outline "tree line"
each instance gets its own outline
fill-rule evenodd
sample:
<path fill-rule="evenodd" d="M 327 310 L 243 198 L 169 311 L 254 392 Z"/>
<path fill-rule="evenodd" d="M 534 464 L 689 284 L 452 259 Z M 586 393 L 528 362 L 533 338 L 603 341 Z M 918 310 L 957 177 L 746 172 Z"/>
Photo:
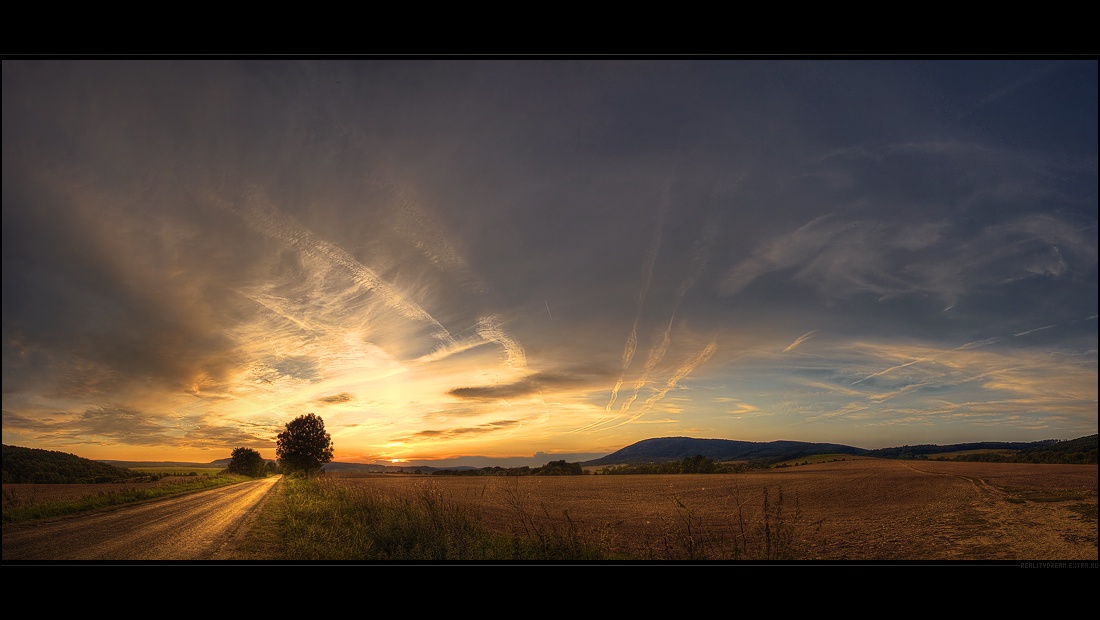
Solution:
<path fill-rule="evenodd" d="M 440 476 L 516 476 L 539 475 L 546 476 L 583 475 L 587 473 L 579 463 L 569 463 L 564 460 L 552 461 L 541 467 L 534 467 L 526 466 L 507 468 L 496 466 L 491 466 L 474 469 L 442 469 L 433 471 L 431 475 Z"/>
<path fill-rule="evenodd" d="M 127 482 L 142 479 L 144 475 L 129 469 L 87 459 L 63 452 L 15 446 L 2 445 L 3 484 L 89 484 Z"/>
<path fill-rule="evenodd" d="M 767 468 L 773 464 L 771 460 L 761 459 L 738 463 L 720 462 L 700 454 L 680 460 L 604 467 L 598 473 L 602 475 L 646 474 L 739 473 L 750 470 Z M 431 475 L 440 476 L 517 476 L 538 475 L 549 476 L 572 475 L 586 475 L 594 473 L 584 469 L 580 463 L 571 463 L 562 460 L 552 461 L 541 467 L 533 467 L 526 466 L 507 468 L 496 466 L 462 470 L 446 469 L 433 471 Z"/>
<path fill-rule="evenodd" d="M 1063 464 L 1097 464 L 1097 448 L 1092 448 L 1091 450 L 1077 452 L 1053 450 L 1031 450 L 1008 454 L 992 452 L 988 453 L 979 453 L 956 456 L 953 460 L 957 461 L 978 462 Z"/>
<path fill-rule="evenodd" d="M 988 442 L 953 444 L 944 446 L 936 445 L 909 445 L 868 451 L 866 455 L 875 457 L 908 460 L 947 459 L 962 461 L 1066 464 L 1097 464 L 1098 435 L 1094 434 L 1075 439 L 1062 441 L 1052 439 L 1035 442 Z M 984 450 L 970 454 L 958 455 L 951 457 L 939 457 L 938 454 L 959 452 L 968 450 Z"/>
<path fill-rule="evenodd" d="M 620 465 L 603 468 L 600 473 L 610 475 L 639 474 L 717 474 L 740 473 L 757 469 L 765 469 L 771 467 L 774 459 L 755 459 L 744 462 L 722 462 L 700 455 L 695 455 L 681 460 L 630 465 Z"/>

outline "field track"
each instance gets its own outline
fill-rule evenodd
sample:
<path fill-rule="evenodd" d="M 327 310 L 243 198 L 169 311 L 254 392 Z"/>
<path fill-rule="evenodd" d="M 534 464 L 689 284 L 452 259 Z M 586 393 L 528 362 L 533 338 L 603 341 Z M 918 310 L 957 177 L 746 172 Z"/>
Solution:
<path fill-rule="evenodd" d="M 715 552 L 740 532 L 738 514 L 750 525 L 760 523 L 765 487 L 773 507 L 782 488 L 784 517 L 790 522 L 797 506 L 802 513 L 795 530 L 801 560 L 930 561 L 982 560 L 986 561 L 1097 560 L 1097 466 L 1091 465 L 1012 464 L 852 459 L 740 474 L 574 476 L 570 477 L 474 477 L 385 475 L 340 479 L 341 484 L 366 485 L 394 494 L 433 490 L 476 511 L 489 526 L 503 530 L 537 526 L 562 528 L 570 522 L 584 532 L 611 540 L 615 548 L 655 560 L 683 558 L 684 534 L 690 530 L 696 543 Z"/>

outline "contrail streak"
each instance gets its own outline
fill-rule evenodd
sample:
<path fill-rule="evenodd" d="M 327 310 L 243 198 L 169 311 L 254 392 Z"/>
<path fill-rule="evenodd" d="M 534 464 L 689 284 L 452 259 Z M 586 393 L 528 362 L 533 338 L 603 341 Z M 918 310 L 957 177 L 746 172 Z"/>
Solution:
<path fill-rule="evenodd" d="M 1048 325 L 1046 326 L 1037 328 L 1017 333 L 1013 334 L 1013 336 L 1018 337 L 1032 333 L 1052 328 L 1058 325 Z"/>
<path fill-rule="evenodd" d="M 278 304 L 271 303 L 271 296 L 265 295 L 252 295 L 241 291 L 241 294 L 247 297 L 277 315 L 296 325 L 304 331 L 309 332 L 314 331 L 314 328 L 308 325 L 296 317 L 286 311 Z"/>
<path fill-rule="evenodd" d="M 955 348 L 954 350 L 967 350 L 977 348 L 998 342 L 1004 338 L 998 337 L 992 337 L 983 340 L 966 343 Z"/>
<path fill-rule="evenodd" d="M 681 365 L 669 379 L 663 387 L 645 401 L 643 409 L 626 420 L 609 428 L 614 428 L 635 421 L 645 414 L 654 404 L 664 398 L 668 392 L 675 388 L 678 383 L 711 357 L 717 348 L 717 342 L 711 342 L 704 349 Z"/>
<path fill-rule="evenodd" d="M 661 399 L 679 383 L 699 366 L 706 362 L 713 354 L 717 348 L 717 342 L 711 342 L 700 352 L 680 366 L 662 389 L 652 396 L 646 401 L 646 409 L 650 406 Z"/>
<path fill-rule="evenodd" d="M 669 201 L 668 192 L 672 174 L 666 182 L 660 207 L 657 213 L 657 219 L 652 240 L 644 255 L 641 287 L 639 292 L 636 316 L 626 342 L 622 356 L 622 369 L 605 410 L 610 412 L 627 371 L 631 363 L 637 347 L 637 331 L 641 315 L 651 282 L 655 263 L 659 250 L 663 233 L 664 220 L 669 210 Z"/>
<path fill-rule="evenodd" d="M 642 374 L 635 384 L 633 391 L 629 399 L 623 403 L 620 412 L 625 414 L 629 407 L 638 397 L 639 391 L 647 383 L 649 375 L 663 357 L 667 350 L 670 344 L 670 332 L 673 321 L 674 314 L 663 334 L 661 342 L 655 347 L 651 351 L 648 357 Z"/>
<path fill-rule="evenodd" d="M 651 351 L 642 375 L 636 384 L 630 399 L 624 403 L 621 409 L 621 413 L 625 413 L 633 402 L 637 399 L 639 391 L 648 380 L 649 375 L 666 353 L 670 344 L 671 329 L 676 315 L 684 297 L 696 281 L 706 263 L 710 246 L 717 232 L 717 227 L 709 226 L 702 239 L 693 253 L 688 275 L 678 289 L 672 313 L 659 345 Z"/>
<path fill-rule="evenodd" d="M 871 379 L 914 364 L 935 359 L 931 357 L 927 357 L 914 360 L 904 364 L 897 365 L 867 376 L 850 384 L 855 385 Z M 953 351 L 961 351 L 975 349 L 1002 341 L 1006 337 L 994 336 L 985 339 L 969 342 L 954 348 Z M 1060 326 L 1057 324 L 1053 324 L 1012 334 L 1014 338 Z M 803 336 L 790 346 L 788 350 L 800 343 L 807 336 Z M 1095 316 L 1089 318 L 1095 318 Z"/>
<path fill-rule="evenodd" d="M 817 330 L 812 330 L 799 337 L 793 342 L 784 349 L 783 350 L 784 353 L 792 350 L 811 337 Z"/>
<path fill-rule="evenodd" d="M 433 265 L 458 277 L 461 283 L 477 292 L 484 292 L 487 287 L 478 277 L 473 274 L 465 261 L 447 240 L 442 227 L 413 199 L 408 196 L 404 190 L 390 184 L 391 191 L 395 194 L 401 217 L 398 228 L 412 245 L 424 254 Z"/>
<path fill-rule="evenodd" d="M 876 373 L 874 373 L 852 383 L 849 385 L 856 385 L 868 380 L 911 365 L 926 361 L 931 358 L 921 358 L 909 362 L 891 367 Z"/>
<path fill-rule="evenodd" d="M 230 206 L 230 210 L 236 212 L 257 231 L 287 244 L 307 256 L 321 259 L 344 270 L 361 286 L 379 295 L 386 305 L 408 318 L 432 324 L 439 330 L 433 335 L 447 342 L 453 342 L 451 335 L 438 321 L 416 303 L 405 298 L 400 292 L 369 268 L 359 262 L 350 254 L 335 244 L 320 239 L 289 216 L 281 214 L 268 206 L 255 204 L 260 198 L 253 196 L 252 207 L 242 212 Z"/>
<path fill-rule="evenodd" d="M 431 352 L 415 359 L 414 362 L 421 363 L 439 361 L 458 353 L 478 347 L 486 344 L 491 341 L 481 338 L 473 339 L 459 340 L 449 344 L 441 345 Z"/>

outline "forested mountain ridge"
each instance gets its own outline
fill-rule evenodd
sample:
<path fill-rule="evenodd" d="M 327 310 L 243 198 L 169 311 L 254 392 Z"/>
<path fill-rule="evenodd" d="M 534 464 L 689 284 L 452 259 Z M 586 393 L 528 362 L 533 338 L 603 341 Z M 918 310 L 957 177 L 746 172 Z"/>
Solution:
<path fill-rule="evenodd" d="M 131 470 L 57 451 L 2 445 L 3 483 L 57 483 L 80 484 L 119 482 L 138 478 L 143 475 Z"/>
<path fill-rule="evenodd" d="M 954 460 L 967 461 L 996 462 L 1029 463 L 1093 464 L 1097 464 L 1098 448 L 1098 435 L 1094 434 L 1068 441 L 1056 442 L 1024 449 L 1007 454 L 1001 453 L 985 453 L 961 455 L 957 456 Z"/>
<path fill-rule="evenodd" d="M 863 449 L 839 444 L 790 441 L 753 442 L 719 439 L 701 439 L 686 437 L 664 437 L 643 440 L 601 458 L 583 462 L 583 466 L 622 464 L 637 464 L 679 460 L 696 456 L 701 456 L 717 461 L 771 460 L 791 459 L 818 454 L 843 454 L 862 455 L 868 452 Z"/>
<path fill-rule="evenodd" d="M 718 439 L 700 439 L 685 437 L 668 437 L 643 440 L 601 458 L 583 462 L 582 466 L 592 466 L 622 464 L 629 465 L 674 461 L 700 456 L 717 461 L 749 461 L 778 462 L 822 454 L 844 454 L 882 458 L 913 459 L 934 458 L 938 454 L 983 450 L 1011 451 L 1011 454 L 973 455 L 955 456 L 956 460 L 982 460 L 1012 462 L 1064 463 L 1097 463 L 1097 434 L 1067 441 L 1045 440 L 1033 442 L 978 442 L 942 445 L 930 444 L 877 449 L 866 449 L 839 444 L 790 441 L 754 442 Z"/>

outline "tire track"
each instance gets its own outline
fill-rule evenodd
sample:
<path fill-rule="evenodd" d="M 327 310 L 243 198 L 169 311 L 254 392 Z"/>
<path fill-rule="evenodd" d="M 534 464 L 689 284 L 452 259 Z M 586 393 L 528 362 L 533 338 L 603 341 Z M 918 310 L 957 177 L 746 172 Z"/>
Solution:
<path fill-rule="evenodd" d="M 1095 520 L 1091 522 L 1067 507 L 1029 501 L 1021 494 L 991 484 L 982 478 L 949 471 L 935 471 L 909 462 L 895 461 L 913 471 L 924 475 L 945 476 L 968 481 L 976 494 L 969 502 L 969 514 L 957 519 L 956 528 L 959 559 L 974 557 L 1019 560 L 1054 560 L 1086 556 L 1097 557 L 1097 540 Z M 1028 555 L 1021 558 L 1021 551 Z M 1067 495 L 1067 501 L 1075 495 Z"/>

